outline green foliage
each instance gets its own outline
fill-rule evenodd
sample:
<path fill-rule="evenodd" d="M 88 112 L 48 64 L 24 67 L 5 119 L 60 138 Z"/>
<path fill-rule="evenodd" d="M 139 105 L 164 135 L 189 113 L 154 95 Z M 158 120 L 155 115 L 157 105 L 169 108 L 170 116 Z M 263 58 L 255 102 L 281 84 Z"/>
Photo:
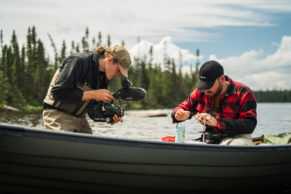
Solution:
<path fill-rule="evenodd" d="M 28 32 L 26 38 L 26 46 L 19 46 L 17 39 L 16 33 L 13 32 L 10 44 L 11 45 L 5 44 L 1 50 L 1 59 L 0 57 L 1 64 L 0 83 L 1 91 L 0 104 L 6 104 L 21 109 L 27 104 L 34 105 L 38 105 L 42 104 L 42 101 L 46 92 L 48 85 L 52 75 L 50 69 L 53 65 L 49 65 L 49 60 L 44 56 L 46 55 L 44 47 L 42 41 L 38 39 L 35 27 L 30 27 L 32 28 L 28 28 Z"/>
<path fill-rule="evenodd" d="M 15 88 L 11 89 L 9 89 L 9 91 L 13 91 L 13 95 L 11 95 L 10 99 L 10 103 L 8 103 L 14 106 L 12 107 L 16 107 L 18 109 L 22 109 L 23 105 L 27 104 L 26 103 L 26 101 L 23 95 L 20 91 L 19 89 Z"/>
<path fill-rule="evenodd" d="M 185 79 L 190 79 L 192 85 L 189 87 L 194 87 L 196 84 L 196 77 L 194 80 L 193 76 L 195 77 L 198 75 L 194 72 L 186 73 L 184 76 L 181 71 L 181 69 L 179 73 L 176 72 L 176 65 L 173 59 L 166 58 L 166 63 L 163 71 L 160 64 L 152 64 L 151 60 L 148 63 L 146 58 L 142 59 L 135 58 L 132 66 L 129 70 L 129 77 L 132 82 L 134 86 L 143 88 L 147 90 L 147 98 L 140 102 L 141 108 L 145 109 L 162 108 L 171 108 L 175 106 L 183 100 L 189 95 L 191 91 L 189 89 L 189 93 L 185 94 Z M 126 105 L 127 108 L 135 108 L 139 107 L 136 102 L 127 102 Z M 150 55 L 152 53 L 150 50 Z"/>
<path fill-rule="evenodd" d="M 98 38 L 97 47 L 102 45 L 102 33 L 100 31 L 98 34 Z"/>
<path fill-rule="evenodd" d="M 0 108 L 5 105 L 13 106 L 21 110 L 28 110 L 32 111 L 41 109 L 43 100 L 46 94 L 48 86 L 57 67 L 65 58 L 67 54 L 71 54 L 77 52 L 86 52 L 90 51 L 97 46 L 111 46 L 111 38 L 108 34 L 106 43 L 102 39 L 103 37 L 100 31 L 97 36 L 92 38 L 89 45 L 89 30 L 87 27 L 84 35 L 79 42 L 71 41 L 71 48 L 67 47 L 66 41 L 63 41 L 59 53 L 55 43 L 52 37 L 48 34 L 54 53 L 53 61 L 49 61 L 43 42 L 37 36 L 36 28 L 34 26 L 28 28 L 25 45 L 19 45 L 15 31 L 13 31 L 10 43 L 4 45 L 2 29 L 0 32 L 0 47 L 1 51 L 0 56 Z M 182 63 L 182 56 L 181 54 L 178 67 L 174 60 L 167 55 L 167 46 L 165 43 L 164 48 L 164 64 L 153 64 L 153 47 L 150 48 L 148 57 L 140 58 L 135 58 L 132 65 L 129 69 L 129 78 L 135 87 L 141 87 L 147 90 L 147 98 L 140 102 L 122 102 L 123 108 L 138 109 L 167 108 L 173 108 L 179 103 L 186 99 L 195 88 L 198 78 L 199 54 L 199 50 L 196 51 L 197 59 L 194 71 L 190 64 L 190 71 L 186 73 L 182 73 Z M 284 90 L 280 91 L 254 91 L 258 102 L 291 102 L 291 91 Z M 109 90 L 114 92 L 121 88 L 121 79 L 115 79 L 110 81 L 109 86 Z M 125 45 L 124 39 L 120 44 Z"/>
<path fill-rule="evenodd" d="M 7 79 L 4 75 L 2 70 L 0 70 L 0 92 L 1 90 L 0 95 L 0 108 L 2 108 L 4 104 L 8 103 L 7 102 L 6 100 L 7 100 L 8 89 L 9 85 Z"/>
<path fill-rule="evenodd" d="M 109 34 L 107 37 L 107 48 L 110 48 L 111 46 L 111 38 Z"/>
<path fill-rule="evenodd" d="M 67 48 L 66 43 L 64 40 L 62 44 L 61 52 L 59 60 L 59 63 L 63 63 L 61 62 L 65 59 L 66 55 L 66 50 Z"/>
<path fill-rule="evenodd" d="M 38 112 L 42 110 L 43 108 L 43 106 L 34 106 L 26 104 L 26 105 L 23 106 L 19 109 L 22 110 L 23 110 L 31 112 Z"/>
<path fill-rule="evenodd" d="M 82 38 L 81 42 L 82 48 L 82 52 L 89 52 L 89 31 L 88 27 L 86 27 L 85 34 Z"/>
<path fill-rule="evenodd" d="M 257 101 L 260 102 L 291 102 L 291 90 L 270 90 L 268 91 L 255 91 L 254 93 Z"/>

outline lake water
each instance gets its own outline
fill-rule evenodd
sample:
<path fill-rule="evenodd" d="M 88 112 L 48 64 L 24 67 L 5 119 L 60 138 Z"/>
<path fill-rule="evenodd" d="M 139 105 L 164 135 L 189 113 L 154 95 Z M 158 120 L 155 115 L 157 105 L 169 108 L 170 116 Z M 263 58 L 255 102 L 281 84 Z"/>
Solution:
<path fill-rule="evenodd" d="M 124 122 L 113 125 L 110 125 L 106 123 L 94 122 L 88 118 L 90 124 L 95 134 L 93 135 L 102 136 L 148 140 L 155 140 L 160 141 L 162 137 L 169 136 L 175 136 L 175 124 L 172 124 L 172 120 L 170 116 L 172 110 L 168 109 L 164 109 L 162 110 L 153 110 L 125 111 Z M 291 132 L 291 103 L 259 103 L 257 108 L 258 118 L 258 123 L 253 135 L 254 136 L 258 136 L 264 133 L 271 133 L 275 134 Z M 1 112 L 0 115 L 0 123 L 5 123 L 36 128 L 43 128 L 42 125 L 41 113 L 29 113 Z M 203 130 L 202 125 L 195 122 L 193 118 L 185 122 L 186 126 L 186 139 L 192 139 L 200 136 L 199 132 Z M 167 117 L 145 117 L 143 118 L 128 116 L 133 113 L 145 113 L 148 112 L 162 112 L 167 114 Z"/>

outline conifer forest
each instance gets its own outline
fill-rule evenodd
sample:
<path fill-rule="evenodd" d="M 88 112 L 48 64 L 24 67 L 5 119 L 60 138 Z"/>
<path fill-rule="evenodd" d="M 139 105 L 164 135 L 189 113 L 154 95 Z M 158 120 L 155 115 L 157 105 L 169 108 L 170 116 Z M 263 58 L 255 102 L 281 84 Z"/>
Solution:
<path fill-rule="evenodd" d="M 90 36 L 88 27 L 85 30 L 84 36 L 80 37 L 80 41 L 73 41 L 70 43 L 63 41 L 59 50 L 52 36 L 48 34 L 52 49 L 54 53 L 51 59 L 42 40 L 38 37 L 36 28 L 33 26 L 28 28 L 26 35 L 26 40 L 25 44 L 19 44 L 16 32 L 12 33 L 9 43 L 3 43 L 3 31 L 0 32 L 0 108 L 7 105 L 23 110 L 41 109 L 44 97 L 45 97 L 51 79 L 59 64 L 69 55 L 76 52 L 88 52 L 99 46 L 103 46 L 108 48 L 112 47 L 110 35 L 105 36 L 100 32 L 95 36 Z M 152 48 L 148 52 L 148 58 L 134 58 L 133 63 L 129 69 L 129 79 L 135 86 L 144 88 L 147 92 L 147 98 L 140 102 L 122 102 L 123 106 L 130 109 L 145 109 L 172 108 L 188 97 L 197 84 L 198 76 L 199 60 L 194 64 L 190 64 L 190 71 L 186 73 L 182 73 L 182 64 L 176 64 L 174 60 L 170 56 L 164 55 L 164 64 L 154 64 L 152 58 L 153 51 Z M 270 91 L 254 91 L 258 102 L 291 102 L 291 91 L 285 90 L 274 90 Z M 116 79 L 109 81 L 109 89 L 112 93 L 121 87 L 121 80 Z M 122 40 L 120 44 L 126 47 L 126 43 Z M 196 54 L 199 58 L 199 49 Z"/>

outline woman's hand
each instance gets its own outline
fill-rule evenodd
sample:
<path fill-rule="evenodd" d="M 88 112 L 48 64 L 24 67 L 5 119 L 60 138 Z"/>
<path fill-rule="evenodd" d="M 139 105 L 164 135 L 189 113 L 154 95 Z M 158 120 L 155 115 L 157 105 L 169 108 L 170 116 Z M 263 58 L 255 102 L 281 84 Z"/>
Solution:
<path fill-rule="evenodd" d="M 110 124 L 112 125 L 119 122 L 119 120 L 122 124 L 123 120 L 122 117 L 119 117 L 115 114 L 113 118 L 113 120 L 114 122 Z"/>
<path fill-rule="evenodd" d="M 90 100 L 103 101 L 113 101 L 111 100 L 117 101 L 117 99 L 113 97 L 110 91 L 105 89 L 100 89 L 96 90 L 84 91 L 82 99 L 82 101 Z"/>

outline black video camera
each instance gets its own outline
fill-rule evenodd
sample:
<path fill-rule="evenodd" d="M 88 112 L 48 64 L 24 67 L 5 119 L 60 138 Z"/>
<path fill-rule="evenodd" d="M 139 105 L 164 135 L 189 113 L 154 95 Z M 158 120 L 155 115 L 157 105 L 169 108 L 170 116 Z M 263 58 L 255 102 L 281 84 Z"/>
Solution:
<path fill-rule="evenodd" d="M 103 122 L 112 123 L 114 122 L 113 118 L 115 114 L 119 117 L 125 116 L 124 115 L 124 110 L 120 107 L 116 107 L 113 103 L 113 101 L 109 102 L 98 102 L 94 100 L 91 103 L 88 107 L 88 114 L 90 118 L 96 122 Z M 122 88 L 114 93 L 112 95 L 118 100 L 123 99 L 121 100 L 130 101 L 137 101 L 145 99 L 147 93 L 143 88 L 133 87 L 132 86 L 131 88 L 132 84 L 127 78 L 122 80 Z"/>

